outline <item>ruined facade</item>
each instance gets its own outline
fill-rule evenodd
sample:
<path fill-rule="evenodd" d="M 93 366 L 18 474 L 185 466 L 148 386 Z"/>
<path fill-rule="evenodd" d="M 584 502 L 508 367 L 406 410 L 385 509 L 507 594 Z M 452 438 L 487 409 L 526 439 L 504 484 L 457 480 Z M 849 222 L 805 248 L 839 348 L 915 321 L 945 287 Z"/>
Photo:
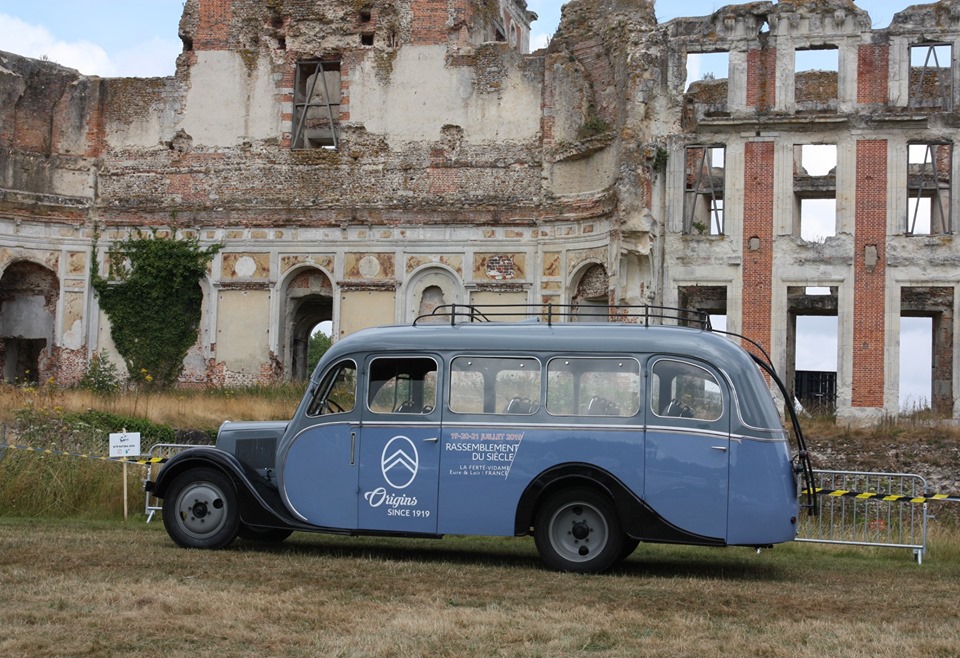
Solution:
<path fill-rule="evenodd" d="M 850 0 L 763 2 L 725 7 L 709 16 L 657 23 L 651 1 L 575 0 L 565 6 L 561 25 L 547 49 L 528 55 L 531 14 L 522 0 L 376 0 L 368 4 L 328 0 L 187 0 L 180 28 L 184 49 L 171 79 L 99 79 L 51 64 L 0 52 L 0 365 L 7 380 L 26 375 L 75 382 L 93 352 L 112 349 L 108 324 L 89 286 L 90 267 L 105 271 L 105 249 L 142 228 L 224 244 L 205 281 L 202 333 L 186 361 L 183 383 L 223 385 L 305 376 L 307 335 L 318 322 L 330 319 L 338 336 L 372 325 L 404 322 L 443 303 L 684 304 L 727 317 L 727 328 L 757 340 L 791 382 L 797 315 L 838 315 L 837 412 L 842 419 L 868 420 L 898 409 L 899 319 L 919 315 L 934 318 L 933 404 L 941 414 L 960 416 L 954 309 L 960 301 L 960 250 L 954 243 L 957 101 L 960 0 L 911 7 L 880 30 Z M 685 87 L 690 56 L 723 53 L 726 70 Z M 810 52 L 835 60 L 833 68 L 797 68 Z"/>

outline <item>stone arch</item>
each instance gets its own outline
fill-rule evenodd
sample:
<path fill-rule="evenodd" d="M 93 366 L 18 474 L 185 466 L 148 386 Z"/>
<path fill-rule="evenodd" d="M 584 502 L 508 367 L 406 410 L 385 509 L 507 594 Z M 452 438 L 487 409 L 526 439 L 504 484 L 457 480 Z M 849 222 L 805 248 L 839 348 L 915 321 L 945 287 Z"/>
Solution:
<path fill-rule="evenodd" d="M 599 316 L 597 310 L 590 311 L 591 307 L 605 307 L 609 305 L 609 278 L 605 266 L 597 262 L 587 262 L 576 272 L 571 282 L 570 297 L 576 319 L 582 321 L 605 321 L 605 316 Z"/>
<path fill-rule="evenodd" d="M 321 268 L 306 266 L 290 272 L 282 285 L 280 347 L 283 360 L 283 367 L 288 379 L 303 380 L 309 378 L 308 365 L 309 342 L 312 330 L 320 323 L 326 321 L 333 321 L 334 297 L 332 278 Z"/>
<path fill-rule="evenodd" d="M 57 275 L 47 267 L 27 260 L 11 262 L 0 274 L 0 371 L 5 382 L 37 382 L 44 381 L 53 374 L 53 354 L 57 309 L 60 293 L 60 284 Z"/>
<path fill-rule="evenodd" d="M 405 304 L 407 321 L 411 322 L 419 316 L 431 313 L 436 307 L 447 304 L 460 304 L 464 302 L 465 296 L 462 284 L 458 275 L 448 268 L 437 265 L 429 265 L 413 272 L 405 286 Z"/>

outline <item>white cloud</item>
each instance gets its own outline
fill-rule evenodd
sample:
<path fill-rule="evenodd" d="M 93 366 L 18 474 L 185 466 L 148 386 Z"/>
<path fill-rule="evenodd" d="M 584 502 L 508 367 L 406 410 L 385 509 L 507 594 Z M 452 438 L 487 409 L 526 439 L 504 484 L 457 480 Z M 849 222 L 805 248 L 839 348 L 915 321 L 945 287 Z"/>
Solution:
<path fill-rule="evenodd" d="M 70 68 L 74 68 L 87 75 L 116 76 L 116 68 L 104 49 L 97 45 L 86 41 L 65 42 L 56 38 L 45 28 L 29 24 L 17 18 L 0 13 L 0 34 L 4 34 L 3 49 L 24 56 L 39 59 L 44 58 Z"/>
<path fill-rule="evenodd" d="M 121 51 L 116 54 L 116 71 L 113 75 L 128 77 L 160 77 L 173 75 L 175 71 L 176 58 L 182 52 L 182 45 L 179 39 L 163 39 L 156 36 L 139 44 L 136 49 Z"/>
<path fill-rule="evenodd" d="M 531 33 L 530 42 L 530 51 L 534 52 L 540 48 L 544 48 L 548 45 L 551 35 L 543 33 Z"/>

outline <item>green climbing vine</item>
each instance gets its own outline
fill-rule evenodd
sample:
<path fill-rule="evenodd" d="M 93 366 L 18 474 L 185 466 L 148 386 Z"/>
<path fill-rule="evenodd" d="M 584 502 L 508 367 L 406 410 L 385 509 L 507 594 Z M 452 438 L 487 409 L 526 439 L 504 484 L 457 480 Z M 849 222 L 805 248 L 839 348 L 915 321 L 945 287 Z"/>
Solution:
<path fill-rule="evenodd" d="M 109 318 L 112 338 L 133 380 L 167 386 L 174 383 L 183 369 L 183 359 L 196 340 L 201 317 L 202 291 L 198 283 L 205 274 L 207 266 L 223 245 L 201 248 L 197 239 L 190 238 L 180 239 L 138 235 L 115 245 L 108 254 L 108 274 L 105 279 L 93 268 L 92 285 L 102 308 Z"/>

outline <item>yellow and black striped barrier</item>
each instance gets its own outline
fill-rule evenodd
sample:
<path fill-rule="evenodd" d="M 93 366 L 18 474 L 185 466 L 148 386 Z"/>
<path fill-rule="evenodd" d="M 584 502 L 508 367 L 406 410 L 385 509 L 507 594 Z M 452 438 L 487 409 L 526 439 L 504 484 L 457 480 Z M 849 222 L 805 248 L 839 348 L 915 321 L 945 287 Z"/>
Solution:
<path fill-rule="evenodd" d="M 812 493 L 821 496 L 826 496 L 840 498 L 853 498 L 863 500 L 875 500 L 889 502 L 906 502 L 916 504 L 921 504 L 934 501 L 947 501 L 960 502 L 960 494 L 925 494 L 921 496 L 917 496 L 898 494 L 884 494 L 877 492 L 862 492 L 839 489 L 827 489 L 818 487 L 812 490 L 804 489 L 801 493 L 805 495 Z"/>
<path fill-rule="evenodd" d="M 42 455 L 59 456 L 66 456 L 108 462 L 139 464 L 141 465 L 163 463 L 167 461 L 167 457 L 139 458 L 112 458 L 103 456 L 50 449 L 42 449 L 29 446 L 10 444 L 0 444 L 0 453 L 4 450 L 9 449 L 20 451 L 37 453 Z"/>

